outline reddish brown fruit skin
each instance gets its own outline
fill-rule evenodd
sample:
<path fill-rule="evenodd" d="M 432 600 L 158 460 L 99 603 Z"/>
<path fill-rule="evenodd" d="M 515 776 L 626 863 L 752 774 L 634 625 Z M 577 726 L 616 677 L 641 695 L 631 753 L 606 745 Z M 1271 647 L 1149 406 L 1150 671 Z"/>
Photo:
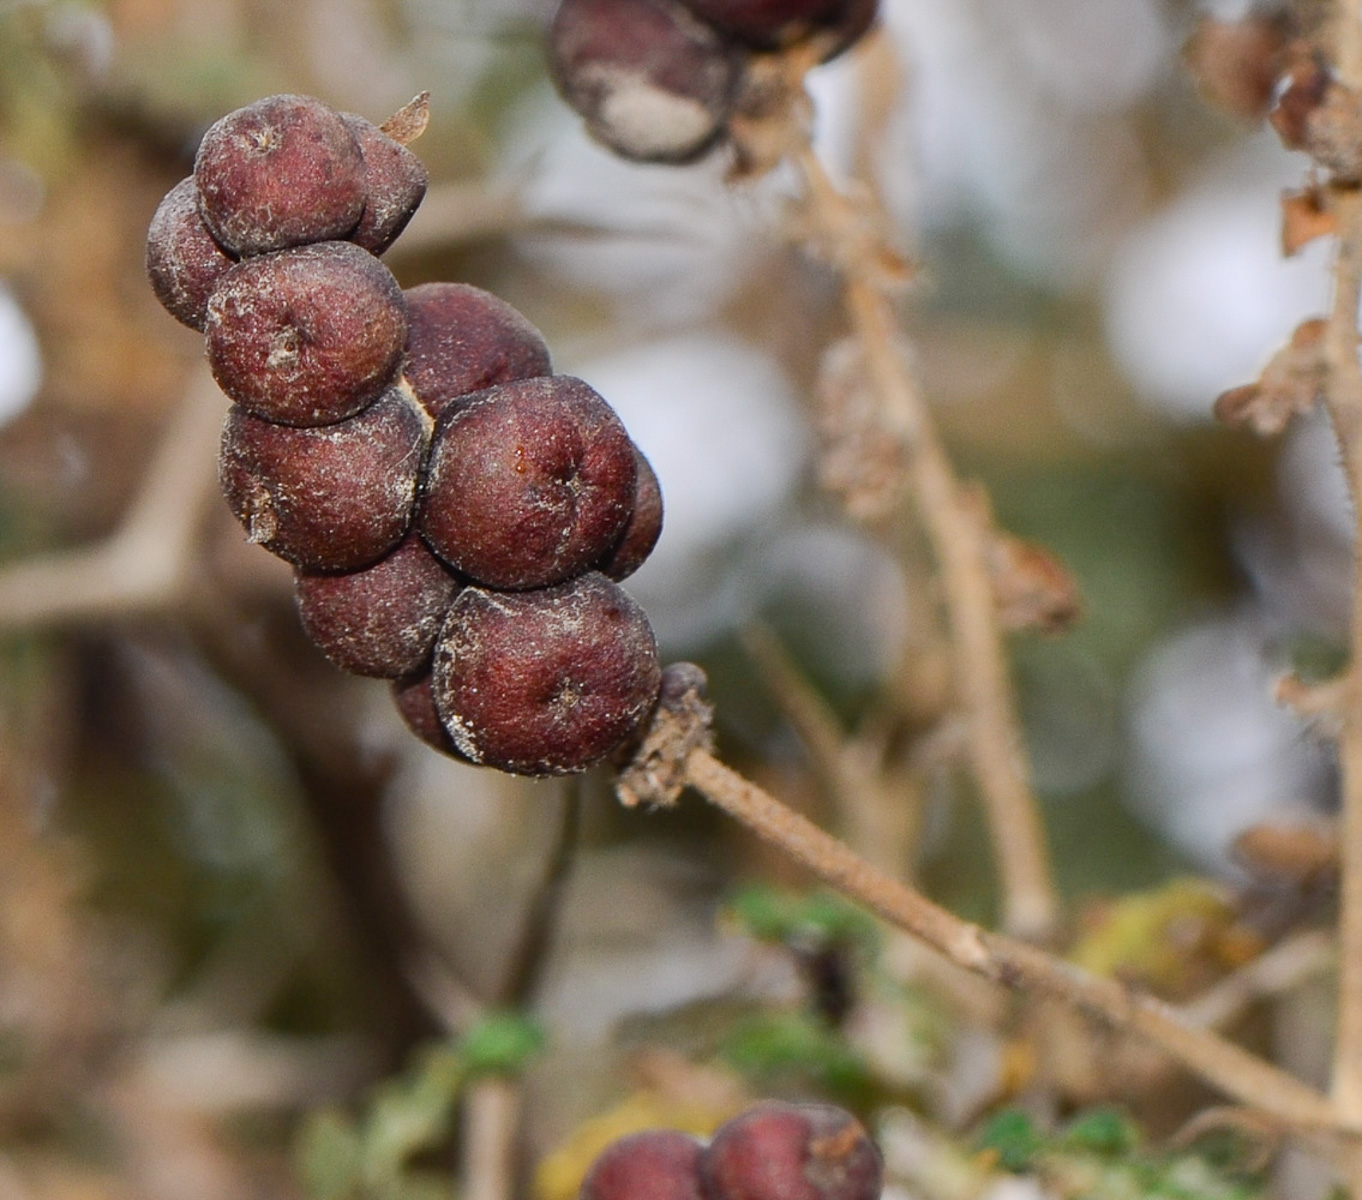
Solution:
<path fill-rule="evenodd" d="M 196 185 L 190 176 L 178 184 L 164 197 L 153 216 L 148 233 L 145 262 L 148 279 L 159 301 L 182 324 L 199 331 L 204 329 L 209 297 L 218 281 L 236 261 L 215 242 L 199 212 Z"/>
<path fill-rule="evenodd" d="M 650 555 L 660 536 L 663 523 L 663 502 L 659 482 L 650 464 L 644 455 L 635 448 L 637 475 L 633 510 L 620 538 L 612 550 L 601 562 L 598 569 L 610 579 L 619 582 L 633 574 Z"/>
<path fill-rule="evenodd" d="M 219 466 L 219 482 L 229 505 L 255 542 L 297 566 L 314 570 L 351 571 L 375 562 L 399 542 L 411 526 L 417 481 L 425 449 L 424 419 L 395 387 L 358 416 L 334 424 L 315 428 L 295 428 L 264 421 L 234 405 L 224 427 Z"/>
<path fill-rule="evenodd" d="M 387 135 L 377 126 L 357 114 L 341 113 L 342 119 L 358 143 L 364 160 L 363 178 L 365 201 L 360 220 L 348 239 L 373 254 L 380 255 L 393 243 L 406 226 L 424 198 L 428 185 L 428 176 L 425 166 L 414 153 Z"/>
<path fill-rule="evenodd" d="M 601 560 L 620 536 L 632 512 L 637 470 L 633 445 L 618 418 L 602 398 L 584 382 L 564 375 L 503 383 L 446 409 L 435 428 L 419 519 L 422 532 L 433 549 L 455 569 L 490 587 L 509 589 L 540 587 L 566 580 Z"/>
<path fill-rule="evenodd" d="M 512 306 L 489 292 L 461 283 L 429 283 L 405 290 L 409 323 L 405 374 L 415 394 L 432 416 L 437 416 L 452 401 L 498 384 L 551 374 L 550 352 L 540 332 Z"/>
<path fill-rule="evenodd" d="M 323 425 L 355 415 L 378 396 L 399 370 L 407 333 L 405 301 L 396 280 L 382 263 L 355 244 L 332 241 L 285 250 L 243 261 L 222 276 L 207 306 L 206 332 L 209 365 L 222 390 L 244 408 L 263 419 L 299 426 Z"/>
<path fill-rule="evenodd" d="M 675 1130 L 649 1130 L 621 1137 L 612 1143 L 594 1160 L 582 1183 L 578 1200 L 703 1200 L 699 1176 L 700 1145 L 695 1138 Z"/>
<path fill-rule="evenodd" d="M 880 1152 L 858 1121 L 840 1108 L 819 1104 L 788 1104 L 773 1102 L 751 1108 L 718 1129 L 701 1157 L 701 1173 L 706 1195 L 718 1200 L 879 1200 L 883 1184 L 883 1165 Z"/>
<path fill-rule="evenodd" d="M 206 132 L 196 156 L 194 175 L 200 191 L 200 211 L 217 240 L 232 253 L 245 256 L 347 236 L 360 221 L 365 202 L 364 161 L 359 145 L 337 111 L 315 98 L 281 93 L 258 101 L 222 117 Z"/>
<path fill-rule="evenodd" d="M 692 13 L 721 32 L 756 49 L 767 50 L 779 49 L 816 36 L 826 36 L 831 39 L 824 57 L 831 57 L 845 49 L 869 29 L 877 12 L 878 0 L 680 0 Z"/>
<path fill-rule="evenodd" d="M 334 665 L 353 674 L 394 679 L 412 674 L 425 664 L 450 605 L 461 584 L 425 546 L 413 532 L 391 552 L 371 566 L 350 572 L 299 571 L 295 578 L 295 598 L 303 627 L 312 641 Z"/>
<path fill-rule="evenodd" d="M 562 585 L 527 592 L 500 593 L 469 586 L 456 597 L 435 648 L 432 687 L 441 719 L 458 749 L 476 763 L 531 777 L 585 771 L 634 734 L 656 702 L 661 679 L 656 646 L 646 615 L 625 593 L 598 573 L 589 573 Z"/>
<path fill-rule="evenodd" d="M 591 135 L 624 157 L 641 161 L 683 163 L 699 158 L 719 140 L 732 109 L 742 71 L 741 53 L 674 0 L 562 0 L 549 32 L 552 77 L 567 102 L 584 117 Z"/>
<path fill-rule="evenodd" d="M 457 748 L 443 724 L 435 705 L 430 664 L 409 676 L 392 682 L 391 691 L 394 706 L 408 728 L 416 737 L 438 752 L 465 762 L 469 761 Z"/>

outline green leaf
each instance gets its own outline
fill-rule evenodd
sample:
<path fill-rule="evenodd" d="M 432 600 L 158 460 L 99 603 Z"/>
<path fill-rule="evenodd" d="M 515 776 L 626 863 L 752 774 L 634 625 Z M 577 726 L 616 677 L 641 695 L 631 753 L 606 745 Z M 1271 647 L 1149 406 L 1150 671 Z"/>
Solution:
<path fill-rule="evenodd" d="M 997 1113 L 986 1123 L 979 1137 L 980 1148 L 995 1153 L 1001 1166 L 1007 1171 L 1018 1173 L 1028 1170 L 1042 1147 L 1042 1136 L 1030 1114 L 1014 1109 L 1006 1109 Z"/>
<path fill-rule="evenodd" d="M 501 1012 L 486 1014 L 468 1030 L 461 1042 L 461 1049 L 468 1074 L 474 1076 L 493 1074 L 515 1074 L 523 1070 L 527 1062 L 542 1049 L 546 1039 L 542 1025 L 533 1019 L 518 1013 Z"/>
<path fill-rule="evenodd" d="M 1095 1108 L 1075 1118 L 1065 1130 L 1062 1141 L 1064 1145 L 1106 1156 L 1120 1156 L 1128 1153 L 1138 1146 L 1141 1139 L 1138 1127 L 1121 1111 L 1111 1108 Z"/>

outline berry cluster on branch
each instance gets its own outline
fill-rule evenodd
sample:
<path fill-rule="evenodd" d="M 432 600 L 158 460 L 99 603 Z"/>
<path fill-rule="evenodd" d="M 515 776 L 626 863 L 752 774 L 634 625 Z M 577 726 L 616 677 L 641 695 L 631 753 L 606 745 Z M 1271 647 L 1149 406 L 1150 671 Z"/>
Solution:
<path fill-rule="evenodd" d="M 760 99 L 760 72 L 752 69 L 760 56 L 802 48 L 812 62 L 825 61 L 847 50 L 869 30 L 877 14 L 878 0 L 561 0 L 550 29 L 551 70 L 561 94 L 584 118 L 591 135 L 621 156 L 642 162 L 685 163 L 698 159 L 725 139 L 744 107 Z"/>
<path fill-rule="evenodd" d="M 592 1163 L 580 1188 L 579 1200 L 878 1200 L 884 1183 L 881 1153 L 854 1116 L 832 1105 L 766 1102 L 750 1108 L 722 1125 L 707 1144 L 676 1130 L 650 1130 L 624 1136 L 611 1143 Z"/>
<path fill-rule="evenodd" d="M 219 464 L 220 488 L 250 538 L 295 566 L 297 607 L 307 634 L 334 664 L 352 673 L 391 679 L 396 707 L 416 734 L 445 753 L 524 775 L 582 771 L 635 737 L 657 701 L 662 673 L 647 616 L 617 584 L 643 563 L 661 533 L 662 501 L 656 477 L 607 402 L 582 380 L 554 374 L 545 340 L 529 321 L 498 297 L 465 283 L 432 283 L 404 291 L 378 257 L 400 234 L 426 193 L 426 170 L 405 143 L 424 126 L 424 97 L 380 127 L 309 97 L 285 94 L 265 98 L 223 117 L 204 135 L 191 176 L 170 190 L 150 223 L 146 268 L 157 297 L 175 318 L 205 335 L 211 373 L 233 404 L 224 425 Z"/>

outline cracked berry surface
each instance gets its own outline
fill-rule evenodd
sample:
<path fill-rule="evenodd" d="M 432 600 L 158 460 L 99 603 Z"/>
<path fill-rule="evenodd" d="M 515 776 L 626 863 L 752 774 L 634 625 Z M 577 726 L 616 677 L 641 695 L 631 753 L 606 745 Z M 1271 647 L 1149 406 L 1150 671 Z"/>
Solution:
<path fill-rule="evenodd" d="M 354 415 L 376 398 L 398 372 L 407 335 L 406 307 L 401 290 L 385 265 L 356 245 L 332 241 L 294 248 L 242 261 L 222 276 L 208 304 L 206 331 L 209 366 L 222 390 L 245 409 L 265 419 L 300 426 L 328 424 Z"/>
<path fill-rule="evenodd" d="M 359 144 L 338 112 L 316 98 L 282 93 L 259 100 L 223 117 L 206 132 L 196 155 L 194 174 L 200 193 L 200 211 L 217 240 L 229 251 L 244 257 L 306 243 L 346 237 L 359 224 L 365 204 L 364 160 Z"/>
<path fill-rule="evenodd" d="M 692 13 L 721 32 L 757 49 L 767 50 L 778 49 L 819 34 L 831 35 L 827 57 L 833 56 L 863 35 L 874 21 L 879 0 L 680 0 Z"/>
<path fill-rule="evenodd" d="M 551 374 L 550 352 L 540 332 L 511 305 L 492 294 L 469 284 L 440 282 L 421 285 L 405 290 L 409 324 L 405 373 L 415 395 L 434 417 L 453 401 L 501 383 Z"/>
<path fill-rule="evenodd" d="M 446 410 L 436 424 L 419 516 L 421 531 L 434 550 L 454 568 L 483 584 L 502 589 L 532 588 L 561 582 L 598 563 L 618 540 L 632 513 L 637 475 L 636 452 L 621 422 L 606 402 L 588 385 L 567 375 L 514 381 L 483 391 Z"/>
<path fill-rule="evenodd" d="M 351 570 L 376 562 L 402 539 L 410 527 L 425 444 L 425 421 L 396 387 L 357 416 L 326 426 L 300 429 L 262 420 L 234 405 L 224 425 L 219 464 L 219 480 L 225 498 L 252 541 L 300 567 L 318 570 Z"/>
<path fill-rule="evenodd" d="M 587 769 L 634 735 L 655 704 L 661 681 L 655 640 L 645 614 L 623 590 L 596 572 L 553 587 L 512 594 L 469 586 L 456 596 L 436 645 L 432 671 L 433 694 L 442 722 L 460 752 L 474 762 L 529 776 L 566 774 Z"/>

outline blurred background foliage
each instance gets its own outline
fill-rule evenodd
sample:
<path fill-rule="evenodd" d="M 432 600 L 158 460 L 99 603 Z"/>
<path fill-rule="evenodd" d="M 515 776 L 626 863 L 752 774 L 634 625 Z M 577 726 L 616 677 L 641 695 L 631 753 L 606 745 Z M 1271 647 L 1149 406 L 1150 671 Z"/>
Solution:
<path fill-rule="evenodd" d="M 899 1196 L 990 1196 L 1003 1170 L 1028 1174 L 1035 1195 L 1250 1195 L 1261 1185 L 1244 1158 L 1149 1150 L 1133 1119 L 1164 1137 L 1207 1098 L 1140 1052 L 1060 1030 L 1039 1051 L 1008 1004 L 806 890 L 807 880 L 695 803 L 656 814 L 620 811 L 602 777 L 571 784 L 498 778 L 439 760 L 394 723 L 380 684 L 340 677 L 297 634 L 285 567 L 249 549 L 220 504 L 202 525 L 187 596 L 131 614 L 0 626 L 0 1191 L 16 1197 L 235 1197 L 448 1189 L 460 1147 L 457 1063 L 479 1013 L 531 1009 L 547 1038 L 525 1071 L 518 1178 L 548 1200 L 566 1199 L 601 1133 L 664 1121 L 703 1131 L 757 1094 L 825 1095 L 879 1122 Z M 1236 864 L 1233 839 L 1255 823 L 1326 829 L 1336 783 L 1327 743 L 1272 702 L 1272 679 L 1293 664 L 1321 672 L 1338 658 L 1351 579 L 1351 514 L 1327 426 L 1312 416 L 1271 444 L 1209 424 L 1215 395 L 1247 380 L 1328 295 L 1326 246 L 1279 256 L 1278 195 L 1304 178 L 1303 159 L 1202 102 L 1180 56 L 1204 8 L 1172 0 L 885 0 L 883 38 L 812 76 L 820 149 L 839 172 L 868 161 L 922 274 L 903 309 L 919 375 L 962 473 L 985 483 L 1002 526 L 1053 549 L 1078 581 L 1085 617 L 1068 635 L 1014 638 L 1015 679 L 1056 867 L 1085 960 L 1184 1000 L 1321 914 L 1329 888 Z M 784 175 L 728 189 L 721 160 L 681 170 L 624 165 L 590 144 L 544 81 L 545 0 L 0 0 L 0 564 L 91 541 L 115 528 L 200 364 L 201 341 L 159 310 L 141 272 L 145 227 L 161 195 L 190 169 L 198 136 L 221 113 L 271 91 L 308 92 L 377 120 L 429 88 L 433 120 L 416 148 L 432 171 L 431 197 L 387 260 L 403 284 L 458 278 L 498 291 L 545 331 L 559 369 L 583 376 L 611 400 L 659 472 L 669 511 L 660 549 L 629 586 L 652 615 L 667 658 L 694 658 L 710 671 L 725 756 L 793 803 L 837 825 L 754 627 L 849 732 L 906 694 L 913 834 L 895 867 L 962 914 L 989 921 L 996 901 L 986 832 L 953 760 L 929 561 L 912 538 L 876 540 L 848 525 L 815 487 L 808 416 L 822 349 L 842 332 L 834 281 L 783 236 Z M 1309 980 L 1241 1021 L 1245 1035 L 1306 1075 L 1323 1072 L 1329 1001 Z M 403 1095 L 421 1111 L 380 1171 L 352 1166 Z M 1104 1139 L 1064 1121 L 1109 1098 L 1126 1106 Z M 1311 1195 L 1320 1178 L 1290 1155 L 1275 1167 L 1280 1194 Z M 981 1116 L 1020 1096 L 1026 1115 L 975 1133 Z M 1113 1160 L 1137 1183 L 1084 1184 Z M 433 1038 L 449 1058 L 412 1059 Z"/>

